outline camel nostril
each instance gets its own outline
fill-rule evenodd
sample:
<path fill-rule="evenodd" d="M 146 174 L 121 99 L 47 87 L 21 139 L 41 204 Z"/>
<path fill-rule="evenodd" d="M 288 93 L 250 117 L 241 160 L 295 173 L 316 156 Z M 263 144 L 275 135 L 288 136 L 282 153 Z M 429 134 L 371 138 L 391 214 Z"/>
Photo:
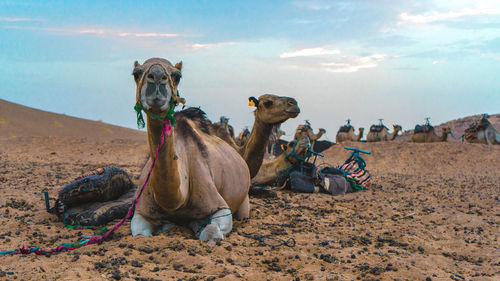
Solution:
<path fill-rule="evenodd" d="M 288 102 L 289 103 L 287 104 L 292 106 L 297 105 L 297 101 L 295 99 L 291 98 L 289 98 Z"/>

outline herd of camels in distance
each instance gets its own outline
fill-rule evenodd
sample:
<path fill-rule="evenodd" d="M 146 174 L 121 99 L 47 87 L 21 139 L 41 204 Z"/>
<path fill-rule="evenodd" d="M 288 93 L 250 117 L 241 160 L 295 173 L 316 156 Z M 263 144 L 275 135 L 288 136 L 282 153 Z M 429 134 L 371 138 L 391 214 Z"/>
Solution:
<path fill-rule="evenodd" d="M 249 105 L 255 107 L 253 126 L 245 138 L 235 138 L 227 123 L 227 119 L 217 123 L 212 123 L 200 108 L 191 107 L 172 113 L 175 106 L 180 103 L 184 104 L 188 96 L 180 97 L 177 88 L 181 79 L 182 61 L 174 65 L 167 60 L 159 58 L 147 59 L 142 65 L 135 61 L 132 75 L 136 84 L 136 107 L 145 111 L 147 118 L 147 132 L 150 157 L 141 174 L 135 210 L 131 223 L 132 236 L 141 235 L 148 236 L 172 222 L 190 227 L 200 240 L 211 241 L 221 239 L 232 230 L 232 217 L 240 220 L 249 218 L 250 211 L 249 190 L 251 184 L 261 184 L 276 176 L 278 171 L 289 167 L 304 157 L 312 143 L 326 131 L 320 129 L 320 134 L 313 134 L 309 125 L 300 126 L 293 141 L 282 147 L 286 151 L 279 156 L 267 159 L 269 141 L 276 133 L 278 126 L 290 118 L 296 118 L 300 112 L 298 101 L 291 97 L 266 94 L 258 98 L 249 97 Z M 402 127 L 394 125 L 394 132 L 390 134 L 385 126 L 381 125 L 368 134 L 368 140 L 382 141 L 394 139 Z M 449 130 L 443 129 L 443 136 L 437 136 L 429 126 L 424 127 L 421 133 L 417 132 L 411 137 L 413 141 L 424 142 L 445 140 Z M 354 128 L 348 124 L 342 127 L 337 137 L 338 142 L 346 140 L 359 140 L 361 135 L 354 135 Z M 477 131 L 472 141 L 489 138 L 492 125 Z M 495 142 L 500 138 L 495 130 Z"/>

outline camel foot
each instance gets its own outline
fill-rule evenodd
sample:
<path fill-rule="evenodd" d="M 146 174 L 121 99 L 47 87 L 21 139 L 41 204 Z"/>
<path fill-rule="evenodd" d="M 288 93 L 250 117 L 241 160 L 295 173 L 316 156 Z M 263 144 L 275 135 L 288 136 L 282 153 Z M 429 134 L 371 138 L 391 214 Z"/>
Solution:
<path fill-rule="evenodd" d="M 135 213 L 131 221 L 131 231 L 133 236 L 142 235 L 148 237 L 153 233 L 154 226 L 145 218 L 139 214 Z"/>
<path fill-rule="evenodd" d="M 209 218 L 210 222 L 208 225 L 203 228 L 199 235 L 199 239 L 203 241 L 208 241 L 210 246 L 212 244 L 217 240 L 223 240 L 225 235 L 232 231 L 232 215 L 230 209 L 223 209 L 216 212 Z M 196 223 L 192 225 L 196 233 Z"/>

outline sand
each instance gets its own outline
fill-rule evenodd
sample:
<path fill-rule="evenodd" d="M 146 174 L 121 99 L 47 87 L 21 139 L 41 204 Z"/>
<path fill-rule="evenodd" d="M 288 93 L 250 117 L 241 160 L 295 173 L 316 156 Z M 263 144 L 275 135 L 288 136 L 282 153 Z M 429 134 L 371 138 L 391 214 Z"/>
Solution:
<path fill-rule="evenodd" d="M 367 166 L 373 177 L 373 187 L 369 190 L 336 197 L 326 194 L 298 194 L 284 191 L 251 198 L 251 218 L 247 221 L 235 221 L 233 232 L 219 245 L 211 247 L 195 239 L 188 228 L 175 227 L 154 237 L 131 237 L 128 222 L 108 242 L 50 256 L 20 255 L 0 256 L 0 280 L 265 280 L 427 280 L 500 280 L 500 274 L 500 146 L 456 143 L 417 144 L 402 142 L 381 143 L 349 143 L 345 144 L 370 151 L 372 155 L 366 156 Z M 145 133 L 96 122 L 34 111 L 30 119 L 23 120 L 15 106 L 4 102 L 0 111 L 0 187 L 0 251 L 17 249 L 22 245 L 51 248 L 61 243 L 74 242 L 82 235 L 91 235 L 94 231 L 66 229 L 53 214 L 46 213 L 41 191 L 46 188 L 52 197 L 56 197 L 58 190 L 77 176 L 98 167 L 113 165 L 121 167 L 136 179 L 146 158 L 147 146 Z M 333 145 L 318 162 L 336 164 L 346 159 L 349 153 L 338 145 Z M 265 246 L 248 236 L 269 235 Z M 289 239 L 295 240 L 295 247 L 272 245 Z M 22 128 L 34 125 L 43 129 L 38 134 Z M 88 126 L 79 130 L 75 122 L 84 122 Z M 10 108 L 9 115 L 3 114 L 6 107 Z"/>

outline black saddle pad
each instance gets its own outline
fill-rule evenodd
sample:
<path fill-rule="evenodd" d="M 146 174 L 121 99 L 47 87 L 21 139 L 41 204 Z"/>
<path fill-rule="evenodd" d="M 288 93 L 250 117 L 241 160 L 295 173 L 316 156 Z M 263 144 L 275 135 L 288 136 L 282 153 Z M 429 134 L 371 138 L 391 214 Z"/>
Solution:
<path fill-rule="evenodd" d="M 416 125 L 414 131 L 414 133 L 428 133 L 434 131 L 434 127 L 431 125 Z"/>
<path fill-rule="evenodd" d="M 384 125 L 372 125 L 370 128 L 370 132 L 380 132 L 385 128 L 387 130 L 389 129 Z"/>
<path fill-rule="evenodd" d="M 343 125 L 345 126 L 341 126 L 339 129 L 339 132 L 347 133 L 348 132 L 352 129 L 350 128 L 355 129 L 350 125 Z"/>

